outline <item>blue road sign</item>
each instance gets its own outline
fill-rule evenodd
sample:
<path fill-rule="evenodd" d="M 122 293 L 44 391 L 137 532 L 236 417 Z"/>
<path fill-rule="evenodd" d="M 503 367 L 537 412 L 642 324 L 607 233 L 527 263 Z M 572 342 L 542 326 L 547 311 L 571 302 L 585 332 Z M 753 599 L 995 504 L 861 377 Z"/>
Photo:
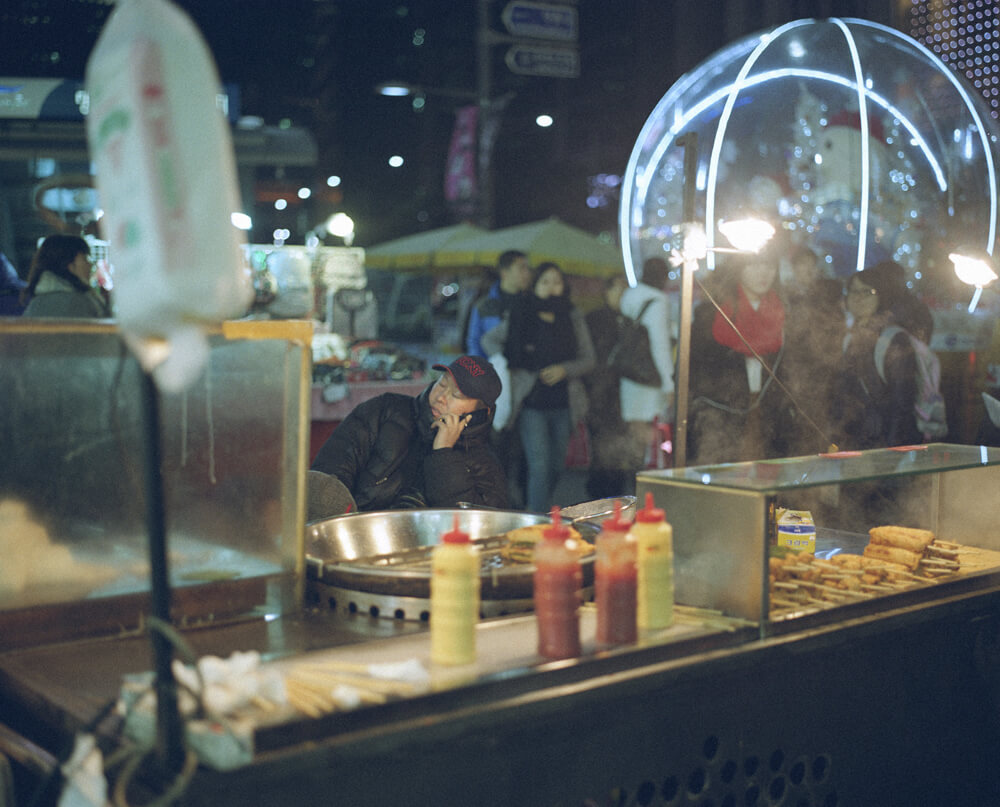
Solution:
<path fill-rule="evenodd" d="M 510 35 L 569 42 L 576 42 L 578 37 L 578 26 L 577 9 L 572 6 L 560 5 L 522 0 L 515 0 L 506 5 L 502 13 L 502 20 Z"/>
<path fill-rule="evenodd" d="M 509 48 L 505 56 L 505 62 L 511 71 L 518 74 L 567 78 L 575 78 L 579 76 L 579 55 L 576 49 L 571 48 L 549 47 L 530 44 L 515 44 Z"/>

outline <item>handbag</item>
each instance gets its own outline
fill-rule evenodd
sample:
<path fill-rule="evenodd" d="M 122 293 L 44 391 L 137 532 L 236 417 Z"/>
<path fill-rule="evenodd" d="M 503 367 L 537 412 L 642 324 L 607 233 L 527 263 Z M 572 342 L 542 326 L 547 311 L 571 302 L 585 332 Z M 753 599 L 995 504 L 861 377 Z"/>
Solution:
<path fill-rule="evenodd" d="M 606 365 L 618 375 L 645 386 L 659 387 L 662 381 L 659 371 L 653 359 L 648 332 L 640 320 L 653 300 L 649 299 L 643 304 L 634 320 L 625 316 L 620 326 L 617 340 L 607 356 Z"/>

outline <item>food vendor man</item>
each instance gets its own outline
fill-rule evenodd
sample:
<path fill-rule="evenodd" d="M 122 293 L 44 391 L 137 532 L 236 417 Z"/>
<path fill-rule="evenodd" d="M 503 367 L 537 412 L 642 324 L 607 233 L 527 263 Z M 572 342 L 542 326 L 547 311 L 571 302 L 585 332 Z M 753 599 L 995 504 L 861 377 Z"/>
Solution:
<path fill-rule="evenodd" d="M 314 458 L 310 473 L 309 520 L 344 512 L 351 508 L 362 511 L 432 507 L 453 507 L 462 502 L 501 508 L 507 506 L 507 487 L 503 470 L 490 445 L 489 437 L 496 401 L 503 385 L 491 364 L 485 358 L 464 355 L 447 365 L 433 365 L 443 374 L 416 397 L 387 392 L 358 405 L 333 432 Z"/>

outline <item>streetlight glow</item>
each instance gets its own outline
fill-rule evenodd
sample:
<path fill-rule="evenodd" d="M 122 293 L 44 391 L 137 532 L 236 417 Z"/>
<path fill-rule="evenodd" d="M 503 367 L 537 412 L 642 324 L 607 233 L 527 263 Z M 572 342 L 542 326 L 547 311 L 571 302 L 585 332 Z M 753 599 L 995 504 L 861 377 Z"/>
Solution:
<path fill-rule="evenodd" d="M 757 253 L 771 240 L 775 233 L 775 228 L 767 222 L 759 219 L 748 218 L 739 220 L 727 221 L 720 221 L 718 228 L 737 251 Z"/>
<path fill-rule="evenodd" d="M 974 312 L 984 288 L 999 277 L 993 267 L 992 258 L 980 250 L 961 248 L 948 256 L 953 263 L 956 275 L 963 282 L 976 287 L 968 309 L 969 314 Z"/>

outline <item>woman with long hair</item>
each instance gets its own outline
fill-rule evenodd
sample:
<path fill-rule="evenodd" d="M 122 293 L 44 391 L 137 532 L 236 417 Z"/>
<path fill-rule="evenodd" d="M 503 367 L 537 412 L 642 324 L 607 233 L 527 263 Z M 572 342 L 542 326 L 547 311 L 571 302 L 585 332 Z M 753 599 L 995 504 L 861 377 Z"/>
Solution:
<path fill-rule="evenodd" d="M 564 273 L 556 263 L 546 262 L 536 267 L 530 293 L 516 299 L 510 311 L 504 351 L 510 372 L 512 412 L 511 422 L 515 422 L 525 454 L 527 466 L 526 509 L 538 513 L 548 512 L 556 485 L 563 469 L 572 428 L 583 419 L 586 409 L 586 396 L 581 380 L 595 365 L 594 348 L 583 316 L 570 300 L 569 287 Z"/>
<path fill-rule="evenodd" d="M 107 306 L 90 284 L 93 269 L 89 246 L 85 240 L 79 236 L 56 234 L 45 238 L 33 259 L 26 285 L 21 294 L 21 304 L 27 306 L 23 315 L 30 317 L 101 318 L 110 316 Z"/>
<path fill-rule="evenodd" d="M 831 407 L 838 428 L 837 439 L 842 448 L 864 449 L 920 443 L 924 439 L 917 425 L 914 405 L 917 395 L 916 356 L 906 332 L 897 332 L 889 343 L 884 356 L 884 381 L 876 366 L 875 349 L 880 335 L 889 325 L 898 324 L 919 330 L 919 318 L 910 312 L 902 267 L 890 260 L 853 274 L 847 284 L 845 305 L 852 321 L 845 343 L 840 371 L 837 375 Z"/>

